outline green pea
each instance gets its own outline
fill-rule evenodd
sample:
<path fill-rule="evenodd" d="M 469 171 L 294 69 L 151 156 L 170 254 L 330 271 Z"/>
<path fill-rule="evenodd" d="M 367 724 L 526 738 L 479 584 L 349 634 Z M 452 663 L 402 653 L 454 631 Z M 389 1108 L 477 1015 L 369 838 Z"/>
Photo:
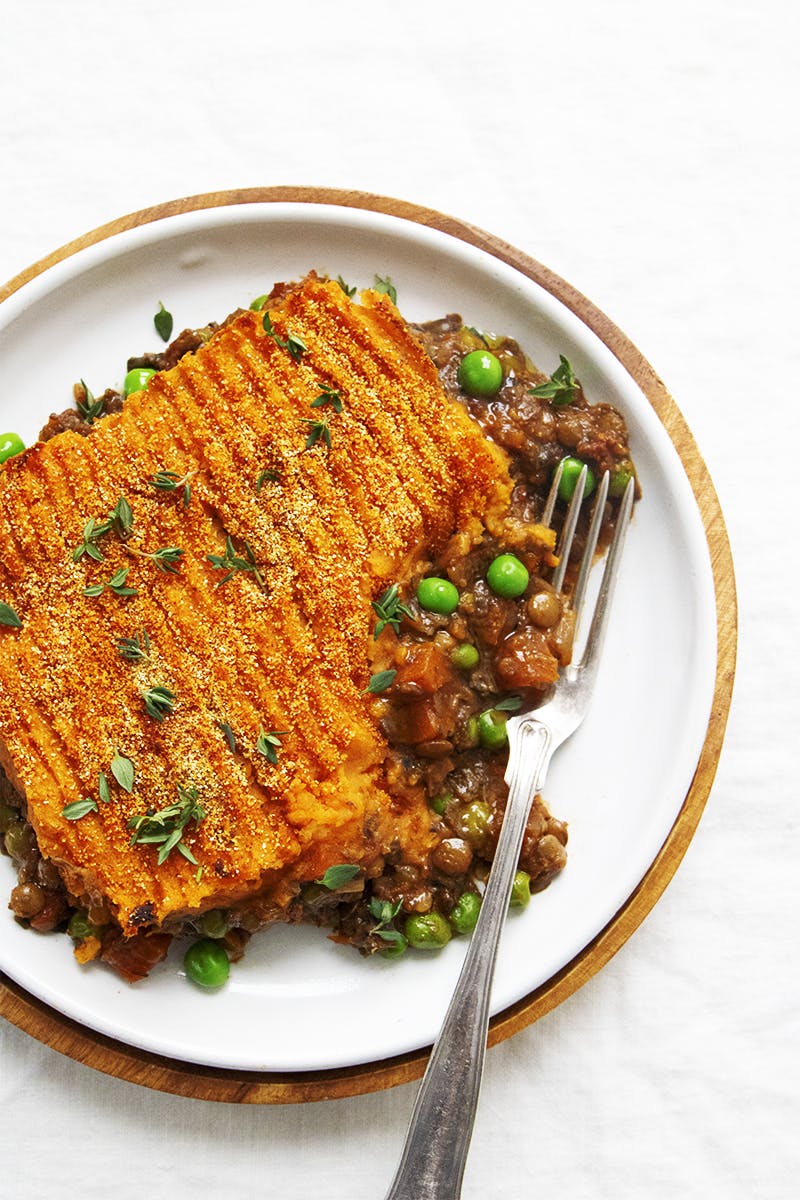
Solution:
<path fill-rule="evenodd" d="M 440 913 L 433 911 L 426 914 L 415 914 L 408 917 L 405 923 L 405 936 L 409 944 L 416 949 L 427 950 L 438 950 L 448 943 L 452 936 L 451 928 L 447 921 Z"/>
<path fill-rule="evenodd" d="M 480 657 L 478 650 L 474 645 L 465 642 L 458 645 L 451 652 L 451 660 L 458 669 L 465 670 L 470 670 L 478 665 Z"/>
<path fill-rule="evenodd" d="M 0 463 L 4 462 L 8 459 L 22 452 L 25 448 L 24 442 L 15 432 L 0 433 Z"/>
<path fill-rule="evenodd" d="M 497 395 L 503 383 L 503 369 L 499 359 L 487 350 L 474 350 L 464 356 L 459 365 L 457 375 L 459 386 L 469 395 L 480 398 L 489 398 Z"/>
<path fill-rule="evenodd" d="M 482 903 L 481 896 L 474 892 L 465 892 L 460 897 L 450 914 L 449 918 L 450 924 L 456 934 L 468 934 L 474 930 Z"/>
<path fill-rule="evenodd" d="M 204 988 L 214 988 L 222 986 L 228 979 L 230 971 L 230 964 L 227 953 L 219 941 L 206 938 L 193 944 L 186 952 L 184 958 L 184 967 L 188 978 Z"/>
<path fill-rule="evenodd" d="M 529 583 L 529 572 L 521 561 L 515 556 L 511 554 L 502 554 L 495 558 L 488 568 L 486 577 L 488 585 L 495 594 L 504 598 L 517 598 L 524 593 Z"/>
<path fill-rule="evenodd" d="M 509 903 L 510 907 L 519 908 L 525 908 L 530 901 L 531 896 L 530 889 L 530 875 L 521 869 L 516 871 L 513 882 L 511 894 Z"/>
<path fill-rule="evenodd" d="M 386 959 L 393 960 L 400 958 L 404 955 L 408 947 L 408 941 L 406 937 L 398 931 L 390 931 L 393 935 L 390 940 L 386 941 L 384 946 L 379 952 L 380 956 Z"/>
<path fill-rule="evenodd" d="M 448 804 L 453 797 L 449 794 L 445 793 L 435 796 L 429 800 L 429 806 L 438 816 L 443 816 L 446 810 Z"/>
<path fill-rule="evenodd" d="M 622 496 L 628 483 L 632 477 L 632 468 L 623 464 L 619 464 L 610 474 L 608 493 L 611 497 L 618 498 Z M 3 452 L 0 449 L 0 458 Z"/>
<path fill-rule="evenodd" d="M 206 938 L 217 939 L 223 938 L 230 928 L 230 923 L 226 912 L 222 909 L 212 909 L 202 914 L 198 922 L 198 931 Z"/>
<path fill-rule="evenodd" d="M 93 936 L 96 937 L 101 933 L 100 929 L 91 923 L 85 910 L 77 910 L 72 914 L 67 927 L 67 932 L 70 937 L 76 940 L 80 941 Z"/>
<path fill-rule="evenodd" d="M 558 494 L 560 499 L 567 502 L 572 498 L 582 470 L 585 465 L 587 466 L 587 473 L 584 486 L 584 498 L 591 495 L 595 487 L 596 482 L 594 473 L 591 468 L 580 459 L 568 456 L 563 459 L 563 468 L 558 487 Z"/>
<path fill-rule="evenodd" d="M 262 294 L 252 301 L 249 306 L 250 310 L 257 312 L 263 310 L 269 298 L 267 294 Z"/>
<path fill-rule="evenodd" d="M 486 801 L 476 800 L 467 805 L 460 815 L 458 823 L 461 835 L 474 847 L 480 846 L 488 835 L 491 819 L 491 810 L 489 805 Z"/>
<path fill-rule="evenodd" d="M 23 821 L 17 820 L 11 822 L 5 834 L 5 846 L 8 854 L 14 859 L 21 862 L 27 857 L 35 845 L 35 837 L 32 827 Z"/>
<path fill-rule="evenodd" d="M 19 810 L 0 797 L 0 835 L 5 835 L 11 825 L 19 821 L 20 815 Z"/>
<path fill-rule="evenodd" d="M 488 710 L 479 714 L 477 720 L 478 732 L 480 743 L 484 748 L 492 750 L 500 749 L 506 745 L 508 740 L 507 726 L 508 714 L 495 710 Z"/>
<path fill-rule="evenodd" d="M 453 583 L 446 579 L 435 577 L 428 577 L 420 581 L 417 591 L 417 600 L 422 608 L 442 615 L 448 615 L 454 612 L 459 602 L 459 592 Z"/>
<path fill-rule="evenodd" d="M 123 384 L 123 393 L 125 397 L 145 389 L 150 378 L 156 373 L 155 370 L 147 368 L 134 368 L 126 374 Z"/>

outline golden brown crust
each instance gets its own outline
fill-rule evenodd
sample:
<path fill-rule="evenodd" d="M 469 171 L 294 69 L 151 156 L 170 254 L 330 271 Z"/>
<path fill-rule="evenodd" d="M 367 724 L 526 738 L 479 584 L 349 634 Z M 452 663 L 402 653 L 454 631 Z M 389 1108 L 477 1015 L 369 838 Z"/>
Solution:
<path fill-rule="evenodd" d="M 261 314 L 246 312 L 106 419 L 86 438 L 65 432 L 0 469 L 0 598 L 20 613 L 22 630 L 0 629 L 0 738 L 4 760 L 22 786 L 41 851 L 59 865 L 72 893 L 107 896 L 123 928 L 133 933 L 144 907 L 152 924 L 268 889 L 285 904 L 297 879 L 312 879 L 334 861 L 369 861 L 399 837 L 412 857 L 428 844 L 425 809 L 396 812 L 380 781 L 386 747 L 361 693 L 369 677 L 370 602 L 382 588 L 443 545 L 456 527 L 480 531 L 482 520 L 506 507 L 510 488 L 506 460 L 440 385 L 434 368 L 388 298 L 368 292 L 357 306 L 335 285 L 310 277 L 270 311 L 279 337 L 299 336 L 309 349 L 298 362 L 263 330 Z M 207 817 L 184 837 L 203 868 L 202 874 L 175 852 L 159 867 L 154 847 L 129 844 L 128 817 L 174 803 L 177 786 L 196 787 Z M 127 543 L 110 533 L 100 543 L 105 562 L 71 558 L 88 517 L 102 518 L 125 495 L 135 515 Z M 60 815 L 66 804 L 93 795 L 116 750 L 136 763 L 134 795 L 112 784 L 112 802 L 76 822 Z M 251 573 L 239 573 L 223 586 L 207 555 L 221 554 L 228 534 L 240 552 L 245 538 L 267 582 L 263 591 Z M 161 469 L 194 474 L 191 505 L 184 510 L 180 493 L 159 493 L 146 482 Z M 146 714 L 140 692 L 157 683 L 177 693 L 177 710 L 159 724 Z M 108 580 L 123 565 L 137 597 L 83 597 L 83 587 Z M 152 640 L 151 656 L 137 665 L 121 659 L 115 642 L 144 627 Z M 166 545 L 184 549 L 178 575 L 167 575 L 132 550 L 153 551 Z M 286 731 L 277 766 L 255 751 L 259 729 Z M 329 418 L 332 444 L 306 449 L 307 419 Z M 324 384 L 337 390 L 345 403 L 342 413 L 310 408 Z M 234 730 L 238 753 L 231 754 L 217 722 Z M 279 475 L 255 486 L 265 468 Z"/>

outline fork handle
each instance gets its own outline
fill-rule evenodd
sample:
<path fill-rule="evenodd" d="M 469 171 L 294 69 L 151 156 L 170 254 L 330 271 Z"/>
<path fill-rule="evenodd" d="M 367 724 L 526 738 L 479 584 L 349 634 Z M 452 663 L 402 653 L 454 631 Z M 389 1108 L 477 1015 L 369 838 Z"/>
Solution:
<path fill-rule="evenodd" d="M 454 993 L 419 1089 L 397 1171 L 385 1200 L 458 1200 L 473 1128 L 486 1050 L 490 1005 L 490 991 L 500 936 L 507 913 L 512 886 L 534 793 L 541 788 L 554 747 L 550 731 L 533 717 L 521 717 L 512 743 L 508 769 L 509 798 L 480 913 Z"/>

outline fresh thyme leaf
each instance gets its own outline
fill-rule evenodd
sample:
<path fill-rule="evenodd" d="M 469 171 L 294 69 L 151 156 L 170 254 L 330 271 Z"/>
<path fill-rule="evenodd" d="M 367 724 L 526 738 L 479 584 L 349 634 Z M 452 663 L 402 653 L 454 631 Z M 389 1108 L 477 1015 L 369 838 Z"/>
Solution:
<path fill-rule="evenodd" d="M 234 733 L 230 725 L 221 721 L 216 722 L 218 728 L 222 731 L 229 748 L 232 753 L 236 753 L 237 747 Z"/>
<path fill-rule="evenodd" d="M 380 928 L 376 928 L 371 931 L 387 943 L 405 943 L 407 938 L 399 931 L 395 929 Z"/>
<path fill-rule="evenodd" d="M 272 481 L 277 482 L 280 477 L 277 471 L 270 469 L 264 469 L 259 474 L 256 481 L 256 492 L 260 492 L 265 482 Z"/>
<path fill-rule="evenodd" d="M 83 525 L 82 540 L 72 551 L 72 560 L 77 563 L 84 554 L 95 561 L 100 562 L 104 560 L 104 555 L 96 544 L 99 539 L 107 534 L 112 529 L 112 522 L 110 518 L 103 522 L 91 518 Z"/>
<path fill-rule="evenodd" d="M 370 932 L 377 933 L 397 916 L 401 909 L 403 900 L 399 900 L 394 904 L 387 900 L 383 900 L 373 897 L 369 903 L 369 910 L 371 915 L 375 918 L 378 923 Z"/>
<path fill-rule="evenodd" d="M 171 492 L 183 488 L 183 503 L 184 509 L 188 508 L 191 497 L 191 479 L 199 472 L 195 471 L 188 472 L 181 476 L 176 472 L 169 470 L 160 470 L 147 482 L 157 490 Z"/>
<path fill-rule="evenodd" d="M 368 685 L 362 694 L 380 694 L 388 689 L 394 681 L 397 673 L 396 669 L 388 669 L 372 675 Z"/>
<path fill-rule="evenodd" d="M 105 584 L 99 584 L 88 586 L 82 590 L 82 594 L 87 597 L 92 598 L 99 597 L 105 589 Z"/>
<path fill-rule="evenodd" d="M 131 554 L 152 560 L 161 572 L 172 574 L 178 574 L 177 564 L 184 554 L 183 549 L 176 547 L 163 547 L 153 552 L 147 552 L 128 546 L 127 549 Z"/>
<path fill-rule="evenodd" d="M 321 385 L 321 392 L 314 401 L 311 402 L 311 408 L 320 408 L 330 404 L 336 414 L 343 412 L 343 401 L 339 391 L 328 385 Z"/>
<path fill-rule="evenodd" d="M 522 699 L 518 696 L 508 696 L 497 703 L 493 706 L 493 710 L 514 712 L 519 710 L 522 706 Z"/>
<path fill-rule="evenodd" d="M 76 385 L 75 396 L 75 401 L 78 412 L 82 419 L 89 424 L 93 424 L 94 420 L 101 415 L 103 408 L 103 399 L 96 400 L 93 394 L 82 378 L 79 385 Z M 82 401 L 77 391 L 78 386 L 83 389 L 84 398 Z"/>
<path fill-rule="evenodd" d="M 351 287 L 346 283 L 340 273 L 337 277 L 336 281 L 344 293 L 348 298 L 352 298 L 356 293 L 357 289 L 355 286 Z"/>
<path fill-rule="evenodd" d="M 281 748 L 281 744 L 280 740 L 289 731 L 273 731 L 267 732 L 261 727 L 256 744 L 256 751 L 266 757 L 268 761 L 274 765 L 278 763 L 278 753 Z"/>
<path fill-rule="evenodd" d="M 237 554 L 232 538 L 227 535 L 226 540 L 225 551 L 224 555 L 206 555 L 207 559 L 215 569 L 227 572 L 216 586 L 221 586 L 231 579 L 237 572 L 251 573 L 260 589 L 266 590 L 266 584 L 262 573 L 262 569 L 257 563 L 252 549 L 247 541 L 243 541 L 243 554 Z"/>
<path fill-rule="evenodd" d="M 138 590 L 125 585 L 129 572 L 129 567 L 122 567 L 108 580 L 107 587 L 118 596 L 122 597 L 138 595 Z"/>
<path fill-rule="evenodd" d="M 571 364 L 564 356 L 560 354 L 560 365 L 552 374 L 547 382 L 529 390 L 529 394 L 542 398 L 550 399 L 554 407 L 564 407 L 570 404 L 574 399 L 578 385 Z"/>
<path fill-rule="evenodd" d="M 387 625 L 391 625 L 395 633 L 399 635 L 400 623 L 404 617 L 411 617 L 411 612 L 399 600 L 399 585 L 395 583 L 386 590 L 378 600 L 372 602 L 372 607 L 379 619 L 375 627 L 374 636 L 376 640 Z"/>
<path fill-rule="evenodd" d="M 195 877 L 195 880 L 198 884 L 201 880 L 203 875 L 204 867 L 201 863 L 198 867 Z"/>
<path fill-rule="evenodd" d="M 268 294 L 262 294 L 256 298 L 250 303 L 249 308 L 252 311 L 258 312 L 263 310 L 269 298 Z"/>
<path fill-rule="evenodd" d="M 177 802 L 158 812 L 147 812 L 129 819 L 127 827 L 133 831 L 129 845 L 150 844 L 160 846 L 157 861 L 160 866 L 164 863 L 173 849 L 177 849 L 187 860 L 197 866 L 197 861 L 190 850 L 182 840 L 182 834 L 187 824 L 192 820 L 197 827 L 206 815 L 199 801 L 197 789 L 193 787 L 184 788 L 179 785 Z"/>
<path fill-rule="evenodd" d="M 12 628 L 22 628 L 22 621 L 14 609 L 9 605 L 0 601 L 0 625 Z"/>
<path fill-rule="evenodd" d="M 379 293 L 387 294 L 394 305 L 397 305 L 397 291 L 389 276 L 381 277 L 375 274 L 375 285 L 374 290 Z"/>
<path fill-rule="evenodd" d="M 123 790 L 130 794 L 133 790 L 135 778 L 135 770 L 133 762 L 116 750 L 110 765 L 110 769 L 113 776 L 116 781 Z"/>
<path fill-rule="evenodd" d="M 163 721 L 166 716 L 174 712 L 177 697 L 171 690 L 161 685 L 157 685 L 142 693 L 145 708 L 148 714 L 159 723 Z"/>
<path fill-rule="evenodd" d="M 285 339 L 278 334 L 274 327 L 269 312 L 263 316 L 262 325 L 264 330 L 281 348 L 286 349 L 294 360 L 298 361 L 307 350 L 307 346 L 300 337 L 287 330 L 287 335 Z"/>
<path fill-rule="evenodd" d="M 320 440 L 330 450 L 332 443 L 330 425 L 328 419 L 311 420 L 307 419 L 303 422 L 309 425 L 309 432 L 305 444 L 305 449 L 312 449 Z"/>
<path fill-rule="evenodd" d="M 62 809 L 61 815 L 72 822 L 80 819 L 89 813 L 98 811 L 97 802 L 92 798 L 72 802 Z"/>
<path fill-rule="evenodd" d="M 129 661 L 140 661 L 148 656 L 150 648 L 150 639 L 146 630 L 141 630 L 130 638 L 122 638 L 117 640 L 117 645 L 120 656 Z"/>
<path fill-rule="evenodd" d="M 134 519 L 133 513 L 130 505 L 124 497 L 120 497 L 117 502 L 114 508 L 109 515 L 109 528 L 113 528 L 117 535 L 121 538 L 128 536 L 132 531 Z"/>
<path fill-rule="evenodd" d="M 111 799 L 109 782 L 106 775 L 102 770 L 98 774 L 98 793 L 101 801 L 105 804 L 109 803 Z"/>
<path fill-rule="evenodd" d="M 314 882 L 332 891 L 335 890 L 344 884 L 351 881 L 360 874 L 360 866 L 353 864 L 339 864 L 328 867 L 322 877 Z"/>
<path fill-rule="evenodd" d="M 169 342 L 173 327 L 173 317 L 171 313 L 165 309 L 163 302 L 159 301 L 159 308 L 153 319 L 156 331 L 164 342 Z"/>

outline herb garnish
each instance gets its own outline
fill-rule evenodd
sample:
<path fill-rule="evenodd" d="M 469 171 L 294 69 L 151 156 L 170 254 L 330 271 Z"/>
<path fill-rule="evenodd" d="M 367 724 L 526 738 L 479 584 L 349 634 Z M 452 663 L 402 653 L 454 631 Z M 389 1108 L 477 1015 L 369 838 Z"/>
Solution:
<path fill-rule="evenodd" d="M 132 531 L 134 519 L 132 510 L 130 505 L 124 497 L 120 497 L 117 502 L 114 508 L 109 514 L 108 520 L 115 533 L 121 538 L 128 536 Z"/>
<path fill-rule="evenodd" d="M 4 602 L 0 602 L 0 625 L 6 626 L 12 628 L 22 628 L 22 621 L 14 609 Z"/>
<path fill-rule="evenodd" d="M 328 419 L 323 419 L 313 420 L 305 419 L 304 423 L 309 426 L 309 432 L 305 444 L 305 449 L 311 449 L 320 441 L 330 450 L 332 443 L 330 425 Z"/>
<path fill-rule="evenodd" d="M 177 695 L 169 689 L 162 685 L 157 685 L 141 693 L 147 713 L 160 724 L 166 716 L 174 712 Z"/>
<path fill-rule="evenodd" d="M 151 844 L 160 846 L 157 861 L 160 866 L 164 863 L 174 848 L 190 862 L 197 866 L 197 860 L 182 840 L 182 832 L 191 820 L 198 826 L 205 816 L 205 812 L 199 802 L 197 788 L 184 788 L 178 785 L 179 801 L 156 813 L 149 812 L 129 819 L 128 828 L 134 831 L 129 844 Z"/>
<path fill-rule="evenodd" d="M 509 696 L 499 701 L 493 706 L 493 710 L 513 712 L 518 711 L 522 706 L 522 699 L 518 696 Z"/>
<path fill-rule="evenodd" d="M 362 694 L 380 694 L 388 689 L 393 683 L 397 673 L 396 669 L 388 669 L 372 675 L 368 685 Z"/>
<path fill-rule="evenodd" d="M 129 638 L 121 638 L 117 640 L 118 651 L 121 657 L 129 661 L 140 661 L 148 656 L 150 648 L 150 638 L 146 630 L 141 630 Z"/>
<path fill-rule="evenodd" d="M 377 923 L 370 931 L 388 943 L 397 943 L 405 940 L 404 935 L 397 930 L 385 928 L 398 915 L 402 906 L 402 899 L 393 904 L 387 900 L 383 900 L 373 897 L 369 903 L 370 914 L 376 919 Z"/>
<path fill-rule="evenodd" d="M 287 350 L 292 358 L 297 362 L 308 348 L 302 339 L 288 330 L 286 340 L 279 336 L 272 323 L 268 311 L 263 318 L 262 324 L 265 331 L 275 342 L 280 347 Z"/>
<path fill-rule="evenodd" d="M 255 488 L 256 492 L 260 492 L 265 482 L 271 481 L 276 482 L 278 481 L 280 477 L 278 472 L 272 469 L 266 468 L 261 471 L 257 478 Z"/>
<path fill-rule="evenodd" d="M 321 393 L 315 400 L 311 402 L 311 408 L 320 408 L 330 404 L 337 415 L 343 411 L 343 402 L 340 392 L 329 385 L 324 384 L 319 387 L 321 387 Z"/>
<path fill-rule="evenodd" d="M 388 295 L 393 304 L 397 305 L 397 291 L 388 274 L 385 278 L 375 275 L 375 285 L 374 289 L 376 292 Z"/>
<path fill-rule="evenodd" d="M 81 542 L 73 549 L 72 558 L 74 562 L 78 562 L 84 554 L 95 561 L 100 562 L 104 560 L 104 556 L 96 542 L 113 530 L 121 538 L 127 537 L 132 531 L 134 516 L 130 505 L 124 497 L 120 497 L 105 521 L 101 521 L 91 518 L 84 524 Z"/>
<path fill-rule="evenodd" d="M 328 867 L 322 877 L 314 882 L 332 891 L 349 882 L 360 874 L 360 866 L 353 864 L 338 864 Z"/>
<path fill-rule="evenodd" d="M 125 585 L 129 572 L 129 568 L 123 567 L 116 572 L 106 584 L 99 584 L 90 586 L 83 589 L 82 594 L 87 597 L 97 597 L 101 595 L 106 587 L 119 597 L 138 596 L 138 590 Z"/>
<path fill-rule="evenodd" d="M 223 734 L 230 750 L 232 753 L 236 753 L 237 746 L 234 733 L 230 725 L 221 721 L 217 721 L 216 724 Z"/>
<path fill-rule="evenodd" d="M 399 600 L 399 585 L 395 582 L 386 590 L 378 600 L 372 602 L 372 607 L 379 619 L 375 626 L 374 636 L 376 640 L 387 625 L 391 625 L 395 633 L 399 634 L 400 623 L 403 617 L 412 617 L 411 612 Z"/>
<path fill-rule="evenodd" d="M 106 775 L 102 770 L 98 774 L 98 793 L 101 801 L 105 804 L 109 803 L 111 799 L 109 783 Z"/>
<path fill-rule="evenodd" d="M 564 407 L 570 404 L 574 399 L 578 385 L 571 364 L 564 356 L 560 354 L 560 366 L 553 372 L 548 381 L 534 388 L 529 390 L 529 394 L 542 398 L 550 399 L 554 407 Z"/>
<path fill-rule="evenodd" d="M 71 821 L 77 821 L 89 813 L 98 811 L 97 801 L 90 797 L 89 799 L 80 800 L 69 804 L 62 809 L 61 815 Z"/>
<path fill-rule="evenodd" d="M 355 286 L 351 287 L 346 283 L 340 273 L 337 277 L 336 281 L 344 293 L 348 298 L 352 298 L 356 293 L 357 289 Z"/>
<path fill-rule="evenodd" d="M 159 309 L 153 318 L 156 331 L 165 343 L 169 341 L 173 327 L 173 317 L 171 313 L 165 309 L 163 302 L 159 301 Z"/>
<path fill-rule="evenodd" d="M 262 311 L 266 304 L 269 298 L 269 294 L 262 294 L 254 299 L 249 306 L 249 310 L 256 312 Z"/>
<path fill-rule="evenodd" d="M 121 788 L 128 793 L 132 792 L 135 779 L 135 770 L 133 762 L 129 759 L 121 754 L 118 749 L 115 753 L 110 765 L 110 769 L 114 778 Z"/>
<path fill-rule="evenodd" d="M 244 557 L 237 553 L 231 537 L 227 535 L 224 555 L 206 555 L 207 559 L 215 569 L 223 570 L 227 573 L 215 586 L 222 586 L 238 572 L 251 573 L 259 587 L 265 591 L 266 586 L 261 569 L 258 565 L 251 547 L 247 541 L 242 541 Z"/>
<path fill-rule="evenodd" d="M 171 470 L 159 470 L 148 482 L 154 489 L 171 492 L 183 487 L 183 503 L 184 509 L 188 508 L 191 497 L 191 487 L 190 480 L 197 474 L 197 470 L 188 472 L 181 476 L 176 472 Z"/>
<path fill-rule="evenodd" d="M 289 731 L 273 731 L 267 732 L 261 727 L 256 744 L 256 751 L 266 757 L 269 762 L 276 766 L 278 760 L 278 752 L 282 748 L 280 740 Z"/>
<path fill-rule="evenodd" d="M 163 547 L 153 552 L 147 552 L 128 546 L 128 552 L 139 557 L 150 559 L 154 562 L 160 571 L 171 574 L 178 574 L 176 563 L 180 561 L 184 553 L 183 549 L 176 547 Z"/>
<path fill-rule="evenodd" d="M 74 392 L 76 407 L 81 418 L 88 424 L 93 424 L 95 419 L 101 415 L 103 408 L 103 399 L 96 400 L 93 394 L 82 378 L 79 385 L 76 385 Z M 84 398 L 82 401 L 77 393 L 78 386 L 83 389 Z"/>

